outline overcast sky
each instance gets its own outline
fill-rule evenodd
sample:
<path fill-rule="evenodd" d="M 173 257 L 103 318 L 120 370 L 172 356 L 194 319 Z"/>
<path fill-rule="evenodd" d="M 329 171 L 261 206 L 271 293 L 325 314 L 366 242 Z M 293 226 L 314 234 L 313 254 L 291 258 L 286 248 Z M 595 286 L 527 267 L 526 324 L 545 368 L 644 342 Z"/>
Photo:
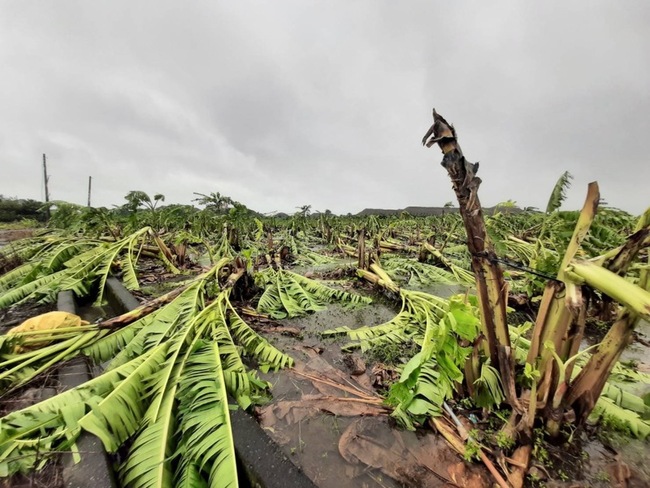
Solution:
<path fill-rule="evenodd" d="M 481 199 L 485 206 L 511 199 L 521 205 L 544 208 L 553 185 L 565 169 L 575 176 L 566 208 L 580 207 L 589 181 L 599 180 L 602 196 L 609 204 L 638 214 L 650 205 L 650 2 L 644 0 L 571 2 L 475 1 L 195 1 L 20 1 L 0 3 L 0 195 L 43 199 L 41 155 L 47 153 L 51 198 L 85 204 L 88 176 L 93 176 L 93 206 L 121 204 L 130 189 L 166 195 L 166 203 L 190 203 L 195 193 L 221 192 L 256 210 L 295 212 L 297 206 L 311 204 L 313 210 L 356 213 L 366 207 L 440 206 L 454 198 L 438 148 L 424 149 L 419 142 L 431 123 L 432 106 L 455 125 L 465 156 L 480 161 Z"/>

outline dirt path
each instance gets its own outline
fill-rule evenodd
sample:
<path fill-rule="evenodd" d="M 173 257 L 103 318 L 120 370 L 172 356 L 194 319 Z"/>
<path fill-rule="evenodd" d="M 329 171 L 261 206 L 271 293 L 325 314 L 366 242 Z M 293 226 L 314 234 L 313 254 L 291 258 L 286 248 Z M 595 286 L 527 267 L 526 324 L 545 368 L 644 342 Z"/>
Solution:
<path fill-rule="evenodd" d="M 30 237 L 34 234 L 34 229 L 0 229 L 0 247 L 1 247 L 12 241 Z"/>

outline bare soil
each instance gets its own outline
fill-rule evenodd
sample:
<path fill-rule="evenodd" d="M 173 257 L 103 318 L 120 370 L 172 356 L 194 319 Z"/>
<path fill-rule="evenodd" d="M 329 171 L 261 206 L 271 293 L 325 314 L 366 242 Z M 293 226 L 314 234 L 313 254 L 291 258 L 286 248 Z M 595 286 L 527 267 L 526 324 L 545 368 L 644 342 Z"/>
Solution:
<path fill-rule="evenodd" d="M 0 247 L 12 241 L 27 238 L 32 236 L 34 232 L 34 229 L 0 229 Z"/>

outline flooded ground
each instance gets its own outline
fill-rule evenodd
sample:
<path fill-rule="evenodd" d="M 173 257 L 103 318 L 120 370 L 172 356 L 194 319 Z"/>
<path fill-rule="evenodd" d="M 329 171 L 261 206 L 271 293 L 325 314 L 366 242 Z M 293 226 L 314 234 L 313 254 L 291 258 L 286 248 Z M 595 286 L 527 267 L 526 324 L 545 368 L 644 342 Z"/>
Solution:
<path fill-rule="evenodd" d="M 320 487 L 398 487 L 396 483 L 380 471 L 368 466 L 350 464 L 339 453 L 339 441 L 342 434 L 356 421 L 366 418 L 363 414 L 383 417 L 385 429 L 387 411 L 377 406 L 340 400 L 336 398 L 360 398 L 347 391 L 285 371 L 264 375 L 272 383 L 273 402 L 260 410 L 260 422 L 269 435 L 277 442 L 285 453 L 298 466 Z M 274 335 L 271 340 L 276 346 L 289 353 L 296 360 L 296 370 L 311 374 L 326 381 L 356 390 L 361 394 L 379 400 L 378 396 L 372 391 L 371 379 L 365 367 L 360 375 L 352 376 L 344 358 L 352 356 L 341 353 L 341 345 L 348 341 L 344 338 L 325 339 L 319 334 L 323 331 L 344 326 L 355 328 L 370 324 L 377 324 L 391 319 L 396 313 L 394 309 L 381 303 L 354 310 L 346 310 L 340 305 L 330 305 L 327 310 L 301 318 L 280 321 L 280 325 L 301 330 L 301 338 Z M 360 353 L 354 353 L 354 357 L 362 361 Z"/>
<path fill-rule="evenodd" d="M 641 320 L 635 330 L 635 338 L 632 344 L 628 345 L 622 354 L 620 360 L 623 362 L 631 361 L 635 364 L 638 371 L 650 374 L 650 322 Z M 643 397 L 646 404 L 650 405 L 650 384 L 637 383 L 633 385 L 627 385 L 627 390 L 636 395 Z"/>
<path fill-rule="evenodd" d="M 392 319 L 398 312 L 399 304 L 376 296 L 372 305 L 349 311 L 340 305 L 331 305 L 324 311 L 301 318 L 279 321 L 281 326 L 300 331 L 300 335 L 291 337 L 272 334 L 270 340 L 295 358 L 295 370 L 266 374 L 265 378 L 272 384 L 273 401 L 258 411 L 261 425 L 291 460 L 321 488 L 424 486 L 448 486 L 453 479 L 463 482 L 460 486 L 487 486 L 488 477 L 481 467 L 468 465 L 452 452 L 444 440 L 431 431 L 409 432 L 396 427 L 375 388 L 387 374 L 396 374 L 389 367 L 375 363 L 360 351 L 344 352 L 340 348 L 348 342 L 347 337 L 324 338 L 320 333 L 339 327 L 357 328 L 366 325 L 377 325 Z M 325 266 L 312 269 L 313 273 L 325 273 L 335 268 Z M 448 294 L 457 290 L 443 287 L 435 291 Z"/>

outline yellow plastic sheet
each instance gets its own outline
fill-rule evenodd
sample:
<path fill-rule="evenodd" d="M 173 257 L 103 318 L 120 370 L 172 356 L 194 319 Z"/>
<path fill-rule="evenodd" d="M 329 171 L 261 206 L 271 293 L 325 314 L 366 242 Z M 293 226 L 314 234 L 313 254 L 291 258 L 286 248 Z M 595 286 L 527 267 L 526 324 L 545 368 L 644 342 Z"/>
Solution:
<path fill-rule="evenodd" d="M 89 322 L 82 320 L 79 316 L 66 312 L 56 311 L 43 314 L 30 318 L 19 325 L 9 330 L 6 335 L 17 334 L 22 334 L 21 338 L 17 339 L 19 343 L 14 346 L 14 353 L 20 353 L 26 350 L 33 350 L 47 345 L 52 341 L 45 339 L 42 341 L 30 340 L 29 345 L 25 344 L 19 345 L 25 339 L 35 339 L 38 337 L 43 337 L 43 334 L 35 335 L 30 337 L 29 332 L 44 331 L 77 327 L 89 324 Z"/>
<path fill-rule="evenodd" d="M 89 324 L 89 322 L 83 320 L 78 316 L 71 313 L 59 311 L 53 311 L 33 317 L 8 331 L 8 334 L 14 334 L 24 332 L 48 330 L 76 327 Z"/>

